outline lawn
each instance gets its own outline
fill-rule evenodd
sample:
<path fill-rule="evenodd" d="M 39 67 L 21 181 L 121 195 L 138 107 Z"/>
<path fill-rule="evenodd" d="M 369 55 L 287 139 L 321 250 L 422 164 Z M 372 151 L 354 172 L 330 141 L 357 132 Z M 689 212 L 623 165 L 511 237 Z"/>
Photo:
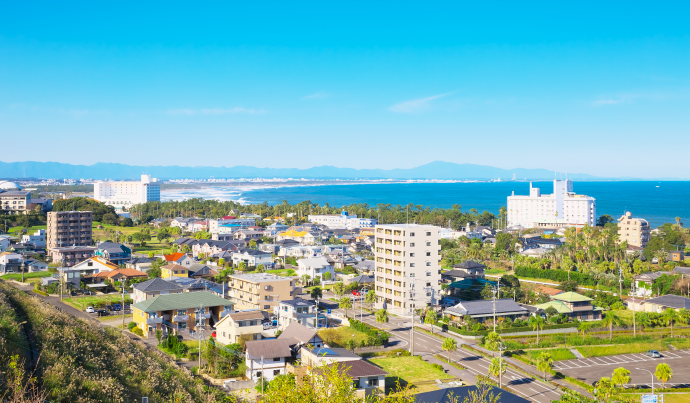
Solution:
<path fill-rule="evenodd" d="M 50 277 L 54 274 L 47 271 L 43 271 L 39 272 L 25 273 L 24 278 L 26 283 L 40 282 L 40 279 L 46 277 Z M 22 277 L 22 273 L 14 273 L 12 274 L 6 274 L 0 277 L 1 278 L 6 280 L 10 280 L 21 281 Z"/>
<path fill-rule="evenodd" d="M 33 234 L 36 230 L 43 229 L 47 229 L 47 225 L 35 225 L 37 226 L 32 226 L 28 228 L 28 230 L 27 234 Z M 19 234 L 15 234 L 20 231 L 23 227 L 19 226 L 16 227 L 8 228 L 8 234 L 18 235 Z"/>
<path fill-rule="evenodd" d="M 400 381 L 401 386 L 410 385 L 420 382 L 452 378 L 452 376 L 447 374 L 443 371 L 435 368 L 427 362 L 422 360 L 420 356 L 413 357 L 409 356 L 406 357 L 380 358 L 369 359 L 371 363 L 376 365 L 388 372 L 389 374 L 386 378 L 386 387 L 395 387 L 397 381 Z"/>
<path fill-rule="evenodd" d="M 120 312 L 114 312 L 115 314 L 110 316 L 106 316 L 96 317 L 94 318 L 101 322 L 111 322 L 111 321 L 115 322 L 119 320 L 121 321 L 122 320 L 122 316 Z M 133 314 L 125 314 L 125 319 L 134 317 L 133 316 Z"/>
<path fill-rule="evenodd" d="M 328 346 L 339 348 L 345 348 L 348 340 L 352 339 L 353 334 L 356 346 L 360 346 L 361 341 L 366 341 L 369 337 L 364 333 L 346 326 L 342 326 L 337 328 L 322 329 L 317 332 Z"/>
<path fill-rule="evenodd" d="M 64 299 L 63 301 L 74 307 L 78 309 L 83 310 L 90 306 L 95 306 L 96 303 L 100 302 L 105 304 L 122 303 L 121 295 L 112 294 L 108 295 L 91 296 L 81 297 L 75 297 Z M 131 299 L 129 302 L 131 303 Z"/>
<path fill-rule="evenodd" d="M 664 403 L 690 403 L 690 394 L 688 393 L 673 393 L 669 394 L 664 394 L 663 400 L 664 398 Z"/>
<path fill-rule="evenodd" d="M 574 359 L 576 358 L 574 354 L 567 348 L 554 348 L 556 349 L 534 350 L 530 350 L 527 352 L 528 358 L 532 360 L 536 360 L 539 355 L 544 352 L 551 354 L 552 359 L 555 361 Z"/>
<path fill-rule="evenodd" d="M 673 344 L 674 347 L 678 349 L 684 349 L 690 347 L 690 340 L 686 339 L 668 339 L 658 340 L 652 342 L 642 343 L 634 343 L 610 346 L 603 346 L 581 347 L 576 348 L 586 357 L 592 357 L 613 355 L 622 354 L 642 353 L 651 350 L 665 351 L 670 350 L 669 343 Z"/>

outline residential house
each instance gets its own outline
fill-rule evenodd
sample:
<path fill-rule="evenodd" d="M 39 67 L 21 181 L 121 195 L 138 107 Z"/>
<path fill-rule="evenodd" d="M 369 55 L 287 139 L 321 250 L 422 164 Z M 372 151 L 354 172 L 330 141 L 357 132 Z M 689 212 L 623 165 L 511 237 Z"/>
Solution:
<path fill-rule="evenodd" d="M 272 264 L 272 255 L 269 253 L 263 252 L 259 250 L 249 249 L 242 249 L 232 254 L 232 260 L 235 267 L 239 266 L 240 262 L 244 262 L 248 268 L 257 266 L 261 264 L 266 267 Z"/>
<path fill-rule="evenodd" d="M 334 267 L 330 264 L 326 258 L 322 256 L 312 257 L 298 260 L 297 273 L 298 276 L 309 275 L 311 279 L 321 278 L 323 281 L 325 273 L 330 273 L 330 279 L 335 279 L 335 272 Z"/>
<path fill-rule="evenodd" d="M 10 237 L 6 235 L 0 235 L 0 252 L 4 252 L 10 246 L 11 242 Z"/>
<path fill-rule="evenodd" d="M 361 286 L 366 286 L 370 289 L 374 290 L 375 278 L 373 274 L 371 275 L 362 275 L 356 276 L 352 278 L 347 281 L 348 284 L 355 283 Z"/>
<path fill-rule="evenodd" d="M 202 252 L 206 257 L 211 256 L 231 249 L 231 245 L 229 241 L 214 240 L 208 239 L 203 239 L 205 240 L 200 240 L 192 246 L 192 250 L 194 257 L 199 256 Z"/>
<path fill-rule="evenodd" d="M 565 238 L 552 238 L 532 237 L 528 238 L 526 237 L 522 239 L 523 243 L 523 251 L 530 249 L 534 249 L 539 248 L 548 250 L 552 250 L 565 244 Z"/>
<path fill-rule="evenodd" d="M 345 362 L 349 363 L 362 360 L 363 357 L 345 348 L 321 347 L 322 348 L 306 345 L 301 350 L 301 364 L 304 366 L 320 367 L 319 366 Z"/>
<path fill-rule="evenodd" d="M 420 393 L 415 395 L 415 403 L 453 403 L 467 401 L 472 401 L 473 397 L 479 394 L 478 386 L 469 386 L 444 388 L 428 392 Z M 510 392 L 505 389 L 501 389 L 495 386 L 488 385 L 488 396 L 493 395 L 496 399 L 495 403 L 529 403 L 529 400 Z"/>
<path fill-rule="evenodd" d="M 374 273 L 375 269 L 375 262 L 372 260 L 363 260 L 352 267 L 355 269 L 359 272 L 365 274 L 367 274 Z"/>
<path fill-rule="evenodd" d="M 341 362 L 333 363 L 328 366 L 336 366 L 342 376 L 350 378 L 358 396 L 363 397 L 378 393 L 383 394 L 385 391 L 385 377 L 390 374 L 381 368 L 366 361 L 360 359 L 355 361 Z"/>
<path fill-rule="evenodd" d="M 21 255 L 16 253 L 8 252 L 2 252 L 0 255 L 0 274 L 17 273 L 22 272 L 23 268 L 23 259 Z"/>
<path fill-rule="evenodd" d="M 249 311 L 247 312 L 239 312 L 227 314 L 214 326 L 216 330 L 216 338 L 219 343 L 226 344 L 239 343 L 241 337 L 246 335 L 246 338 L 252 337 L 250 340 L 261 340 L 263 329 L 262 321 L 264 317 L 260 311 Z"/>
<path fill-rule="evenodd" d="M 102 242 L 97 245 L 96 250 L 94 254 L 96 256 L 103 257 L 104 259 L 116 264 L 123 264 L 131 258 L 131 254 L 132 250 L 128 247 L 122 244 L 110 242 Z"/>
<path fill-rule="evenodd" d="M 640 274 L 634 277 L 633 280 L 635 283 L 635 287 L 637 290 L 637 296 L 649 296 L 653 295 L 653 282 L 660 277 L 665 274 L 672 274 L 668 272 L 660 271 L 658 272 L 649 272 Z"/>
<path fill-rule="evenodd" d="M 576 319 L 581 321 L 594 320 L 598 320 L 602 319 L 602 308 L 593 306 L 590 298 L 574 292 L 562 292 L 551 297 L 552 300 L 546 303 L 535 305 L 538 308 L 545 311 L 551 307 L 555 308 L 558 313 L 566 315 L 569 319 Z"/>
<path fill-rule="evenodd" d="M 224 311 L 232 311 L 233 306 L 232 302 L 208 292 L 191 292 L 177 294 L 159 295 L 144 300 L 133 305 L 133 320 L 143 332 L 145 337 L 150 337 L 154 335 L 156 330 L 163 330 L 165 334 L 174 331 L 197 331 L 214 325 L 219 322 Z"/>
<path fill-rule="evenodd" d="M 195 278 L 199 278 L 212 279 L 219 274 L 219 270 L 223 270 L 219 266 L 218 270 L 217 270 L 206 265 L 198 263 L 196 263 L 189 267 L 190 273 L 190 277 Z"/>
<path fill-rule="evenodd" d="M 67 247 L 57 247 L 49 248 L 49 254 L 53 263 L 59 263 L 63 266 L 70 267 L 94 256 L 96 248 L 85 246 L 69 246 Z"/>
<path fill-rule="evenodd" d="M 286 240 L 293 240 L 297 241 L 301 243 L 304 237 L 308 233 L 307 231 L 303 231 L 287 230 L 287 231 L 276 234 L 276 239 L 277 241 Z"/>
<path fill-rule="evenodd" d="M 453 265 L 453 270 L 442 273 L 442 280 L 446 280 L 451 282 L 456 281 L 460 281 L 466 279 L 485 279 L 485 265 L 473 261 L 464 261 L 458 264 Z"/>
<path fill-rule="evenodd" d="M 246 368 L 246 378 L 256 381 L 263 377 L 267 382 L 272 380 L 277 376 L 287 374 L 287 363 L 292 359 L 292 352 L 288 344 L 285 340 L 277 339 L 270 340 L 248 341 L 245 346 L 246 352 L 245 357 L 247 370 Z"/>
<path fill-rule="evenodd" d="M 690 309 L 690 299 L 679 295 L 669 295 L 671 294 L 645 300 L 643 299 L 638 299 L 633 303 L 629 298 L 628 303 L 636 311 L 651 312 L 655 312 L 660 313 L 670 308 L 675 310 L 686 309 Z"/>
<path fill-rule="evenodd" d="M 258 231 L 250 229 L 243 229 L 236 232 L 235 231 L 234 237 L 235 239 L 248 241 L 260 239 L 263 235 L 263 232 Z"/>
<path fill-rule="evenodd" d="M 180 237 L 176 239 L 173 242 L 174 245 L 178 245 L 180 248 L 186 245 L 190 247 L 191 250 L 192 246 L 198 242 L 198 240 L 194 238 L 184 237 Z"/>
<path fill-rule="evenodd" d="M 97 283 L 103 283 L 107 279 L 114 281 L 128 281 L 137 278 L 148 278 L 148 275 L 146 273 L 139 271 L 135 269 L 126 269 L 117 269 L 110 271 L 103 271 L 92 275 L 88 277 L 92 282 Z"/>
<path fill-rule="evenodd" d="M 301 358 L 301 349 L 305 346 L 310 346 L 318 348 L 325 347 L 323 339 L 320 337 L 315 329 L 309 328 L 295 322 L 288 325 L 278 337 L 279 340 L 283 340 L 288 342 L 288 344 L 298 359 Z"/>
<path fill-rule="evenodd" d="M 279 301 L 291 299 L 300 289 L 295 287 L 295 280 L 290 278 L 278 276 L 274 274 L 266 273 L 252 273 L 250 274 L 236 274 L 228 276 L 228 295 L 230 300 L 236 305 L 237 309 L 260 309 L 269 311 L 273 311 L 274 307 L 279 306 Z"/>
<path fill-rule="evenodd" d="M 100 257 L 93 257 L 70 267 L 65 267 L 58 269 L 63 281 L 70 283 L 74 286 L 79 287 L 82 281 L 86 283 L 91 283 L 92 281 L 91 277 L 95 274 L 103 272 L 107 272 L 118 269 L 118 266 Z"/>
<path fill-rule="evenodd" d="M 46 230 L 42 229 L 39 229 L 32 234 L 28 234 L 22 235 L 22 243 L 30 243 L 36 247 L 42 248 L 46 248 Z"/>
<path fill-rule="evenodd" d="M 132 258 L 125 262 L 125 267 L 128 268 L 135 269 L 141 271 L 146 272 L 150 269 L 152 264 L 157 259 L 153 258 L 144 257 L 140 258 Z"/>
<path fill-rule="evenodd" d="M 325 315 L 318 313 L 318 327 L 316 321 L 317 315 L 317 311 L 315 302 L 298 298 L 290 300 L 281 300 L 278 307 L 276 308 L 278 319 L 278 329 L 285 330 L 291 323 L 297 323 L 307 328 L 323 328 L 327 327 L 327 319 Z"/>
<path fill-rule="evenodd" d="M 168 264 L 174 264 L 183 266 L 187 266 L 187 267 L 191 265 L 195 262 L 193 258 L 185 253 L 179 252 L 169 255 L 164 255 L 164 258 Z"/>
<path fill-rule="evenodd" d="M 273 255 L 277 255 L 280 249 L 280 248 L 277 244 L 267 243 L 263 243 L 256 246 L 259 248 L 257 249 L 263 252 L 269 253 Z"/>
<path fill-rule="evenodd" d="M 229 289 L 224 284 L 220 284 L 206 279 L 201 278 L 181 277 L 174 276 L 166 280 L 167 281 L 173 282 L 181 286 L 185 292 L 206 291 L 218 296 L 223 297 L 228 296 Z"/>
<path fill-rule="evenodd" d="M 685 260 L 685 256 L 684 251 L 673 251 L 668 253 L 668 259 L 669 261 L 678 262 Z"/>
<path fill-rule="evenodd" d="M 169 264 L 161 267 L 161 278 L 165 279 L 173 277 L 189 277 L 189 266 L 184 266 L 177 264 Z"/>
<path fill-rule="evenodd" d="M 485 300 L 463 301 L 454 306 L 443 311 L 443 316 L 449 316 L 452 321 L 461 321 L 467 314 L 475 321 L 482 323 L 486 321 L 492 321 L 494 317 L 499 318 L 503 318 L 512 320 L 519 319 L 527 319 L 529 316 L 529 311 L 517 303 L 512 299 L 499 299 L 495 300 Z"/>
<path fill-rule="evenodd" d="M 24 263 L 25 271 L 30 272 L 48 271 L 48 264 L 42 261 L 35 259 L 29 258 L 31 259 L 27 259 L 22 263 Z"/>
<path fill-rule="evenodd" d="M 169 281 L 158 278 L 155 278 L 141 283 L 133 284 L 133 299 L 135 303 L 160 295 L 174 294 L 183 292 L 184 288 L 173 281 Z"/>

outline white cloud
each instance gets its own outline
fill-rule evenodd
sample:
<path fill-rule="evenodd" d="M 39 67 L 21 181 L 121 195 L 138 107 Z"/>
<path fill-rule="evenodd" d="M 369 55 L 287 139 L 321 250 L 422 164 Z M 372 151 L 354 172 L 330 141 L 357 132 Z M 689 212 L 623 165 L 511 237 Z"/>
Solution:
<path fill-rule="evenodd" d="M 236 108 L 224 109 L 220 108 L 204 109 L 176 109 L 168 110 L 167 113 L 171 115 L 213 115 L 236 114 L 262 114 L 266 112 L 264 110 L 248 109 L 247 108 L 235 107 Z"/>
<path fill-rule="evenodd" d="M 330 94 L 322 92 L 316 92 L 316 93 L 302 97 L 301 99 L 305 100 L 312 99 L 321 99 L 326 98 L 330 96 Z"/>
<path fill-rule="evenodd" d="M 406 101 L 396 104 L 388 108 L 388 110 L 398 113 L 414 113 L 421 112 L 430 108 L 430 102 L 437 99 L 447 96 L 452 93 L 446 93 L 419 99 Z"/>

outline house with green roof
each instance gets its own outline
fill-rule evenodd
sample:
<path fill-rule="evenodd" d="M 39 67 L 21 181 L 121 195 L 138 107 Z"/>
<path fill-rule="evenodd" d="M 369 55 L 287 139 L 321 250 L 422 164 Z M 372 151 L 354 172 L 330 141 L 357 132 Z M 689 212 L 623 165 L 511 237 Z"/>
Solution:
<path fill-rule="evenodd" d="M 602 317 L 602 308 L 596 307 L 592 305 L 592 299 L 574 292 L 564 292 L 551 296 L 551 301 L 541 304 L 535 306 L 539 309 L 545 310 L 551 307 L 555 308 L 559 314 L 564 314 L 571 319 L 576 319 L 584 321 L 591 320 L 600 320 Z"/>
<path fill-rule="evenodd" d="M 234 304 L 230 301 L 206 291 L 160 295 L 144 300 L 133 305 L 133 320 L 143 332 L 144 336 L 149 337 L 155 335 L 156 330 L 162 330 L 166 333 L 172 331 L 179 332 L 184 330 L 193 331 L 214 326 L 222 318 L 231 312 Z"/>

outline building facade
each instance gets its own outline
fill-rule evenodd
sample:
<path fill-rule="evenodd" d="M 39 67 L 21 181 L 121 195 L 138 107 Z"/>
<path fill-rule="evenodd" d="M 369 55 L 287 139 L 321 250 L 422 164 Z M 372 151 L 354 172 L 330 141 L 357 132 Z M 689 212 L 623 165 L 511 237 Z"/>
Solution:
<path fill-rule="evenodd" d="M 68 246 L 64 247 L 49 248 L 48 252 L 52 262 L 60 264 L 65 267 L 70 267 L 94 256 L 96 248 L 87 246 Z"/>
<path fill-rule="evenodd" d="M 507 201 L 508 226 L 527 228 L 560 228 L 573 226 L 580 227 L 585 225 L 594 226 L 596 222 L 596 202 L 594 198 L 584 195 L 579 195 L 573 192 L 573 181 L 567 180 L 553 180 L 554 193 L 542 195 L 540 188 L 533 187 L 530 182 L 530 194 L 526 196 L 514 195 L 508 196 Z"/>
<path fill-rule="evenodd" d="M 92 229 L 93 213 L 90 211 L 66 211 L 62 212 L 48 212 L 47 217 L 46 248 L 54 248 L 70 246 L 92 246 Z"/>
<path fill-rule="evenodd" d="M 651 237 L 651 229 L 647 220 L 633 217 L 631 212 L 627 212 L 618 219 L 618 228 L 619 242 L 626 241 L 630 245 L 645 248 Z"/>
<path fill-rule="evenodd" d="M 32 243 L 35 247 L 40 248 L 46 247 L 46 230 L 40 229 L 35 232 L 36 233 L 30 234 L 26 234 L 22 236 L 22 243 Z"/>
<path fill-rule="evenodd" d="M 151 201 L 160 201 L 160 186 L 157 182 L 157 179 L 153 178 L 149 175 L 141 175 L 141 181 L 122 181 L 98 182 L 94 184 L 94 199 L 105 204 L 113 206 L 117 209 L 128 208 L 134 205 L 145 203 Z"/>
<path fill-rule="evenodd" d="M 289 300 L 293 298 L 295 291 L 295 280 L 290 278 L 283 277 L 267 273 L 257 273 L 253 274 L 242 274 L 230 275 L 228 279 L 229 298 L 235 305 L 237 310 L 250 309 L 258 309 L 272 311 L 273 307 L 277 306 L 281 300 Z"/>
<path fill-rule="evenodd" d="M 309 215 L 308 218 L 309 222 L 324 225 L 330 228 L 352 229 L 357 228 L 374 228 L 378 222 L 377 219 L 367 218 L 359 218 L 355 215 L 349 215 L 349 212 L 344 211 L 339 215 Z"/>
<path fill-rule="evenodd" d="M 402 314 L 408 313 L 413 309 L 418 309 L 430 305 L 437 305 L 442 298 L 441 293 L 441 265 L 440 228 L 435 226 L 414 224 L 388 224 L 376 226 L 375 261 L 376 266 L 375 279 L 375 285 L 379 306 L 385 304 L 387 309 L 395 313 Z"/>

